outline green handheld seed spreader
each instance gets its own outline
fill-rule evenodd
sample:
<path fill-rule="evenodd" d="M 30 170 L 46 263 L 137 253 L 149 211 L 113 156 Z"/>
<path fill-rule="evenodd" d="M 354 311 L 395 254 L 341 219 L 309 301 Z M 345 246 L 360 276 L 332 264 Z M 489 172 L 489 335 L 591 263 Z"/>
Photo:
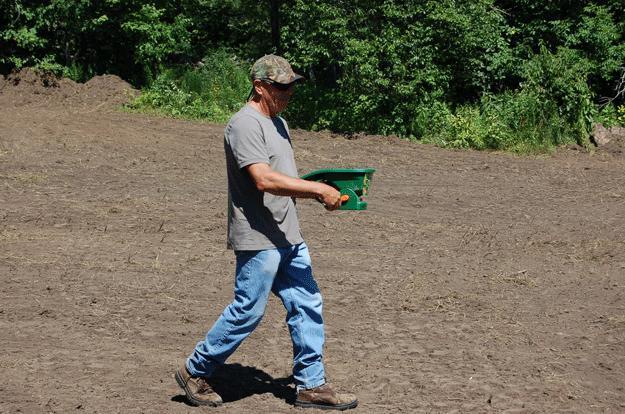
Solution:
<path fill-rule="evenodd" d="M 367 204 L 365 198 L 368 194 L 372 176 L 375 171 L 373 168 L 363 168 L 361 169 L 325 169 L 317 170 L 302 176 L 301 178 L 306 180 L 322 182 L 336 188 L 341 194 L 341 198 L 342 202 L 340 210 L 367 210 Z"/>

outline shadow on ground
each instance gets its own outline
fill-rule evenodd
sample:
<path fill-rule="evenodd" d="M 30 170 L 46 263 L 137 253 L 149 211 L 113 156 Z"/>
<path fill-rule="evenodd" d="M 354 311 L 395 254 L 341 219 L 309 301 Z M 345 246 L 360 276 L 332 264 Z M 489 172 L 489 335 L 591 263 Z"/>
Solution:
<path fill-rule="evenodd" d="M 281 378 L 274 378 L 265 372 L 256 368 L 237 364 L 225 364 L 213 374 L 209 381 L 214 390 L 220 395 L 225 403 L 237 401 L 255 395 L 268 393 L 273 394 L 276 398 L 284 400 L 288 404 L 294 405 L 295 399 L 295 390 L 292 376 Z M 189 404 L 184 394 L 180 394 L 172 397 L 172 401 Z"/>

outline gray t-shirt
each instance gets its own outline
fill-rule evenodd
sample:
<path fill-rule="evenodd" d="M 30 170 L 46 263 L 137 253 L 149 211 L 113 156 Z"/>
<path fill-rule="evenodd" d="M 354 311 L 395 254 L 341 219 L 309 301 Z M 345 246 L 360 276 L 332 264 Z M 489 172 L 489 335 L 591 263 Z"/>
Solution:
<path fill-rule="evenodd" d="M 285 121 L 279 117 L 272 118 L 265 116 L 247 104 L 232 117 L 225 129 L 224 144 L 227 165 L 229 205 L 228 212 L 228 248 L 236 250 L 261 250 L 294 245 L 303 242 L 294 201 L 291 197 L 274 195 L 258 191 L 252 179 L 244 167 L 256 163 L 265 163 L 270 165 L 273 170 L 292 177 L 298 177 L 288 129 Z"/>

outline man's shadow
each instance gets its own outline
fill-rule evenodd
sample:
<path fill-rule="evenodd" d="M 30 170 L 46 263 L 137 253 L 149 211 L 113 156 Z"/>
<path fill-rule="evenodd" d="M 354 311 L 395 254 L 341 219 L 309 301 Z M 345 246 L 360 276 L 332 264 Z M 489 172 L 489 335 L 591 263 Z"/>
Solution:
<path fill-rule="evenodd" d="M 253 395 L 260 394 L 271 393 L 277 398 L 284 400 L 288 404 L 293 405 L 296 398 L 295 389 L 292 376 L 281 378 L 274 378 L 265 372 L 254 367 L 244 366 L 236 364 L 225 364 L 216 370 L 208 381 L 212 387 L 222 398 L 225 403 L 237 401 Z M 172 401 L 189 404 L 184 394 L 180 394 L 172 397 Z"/>

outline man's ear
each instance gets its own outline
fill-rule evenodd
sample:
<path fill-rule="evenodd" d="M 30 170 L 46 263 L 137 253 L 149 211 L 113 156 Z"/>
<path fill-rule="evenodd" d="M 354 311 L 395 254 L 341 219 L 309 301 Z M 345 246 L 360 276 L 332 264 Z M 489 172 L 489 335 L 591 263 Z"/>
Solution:
<path fill-rule="evenodd" d="M 253 85 L 255 92 L 255 94 L 258 96 L 262 95 L 264 91 L 263 92 L 262 81 L 260 80 L 256 79 L 253 81 Z"/>

